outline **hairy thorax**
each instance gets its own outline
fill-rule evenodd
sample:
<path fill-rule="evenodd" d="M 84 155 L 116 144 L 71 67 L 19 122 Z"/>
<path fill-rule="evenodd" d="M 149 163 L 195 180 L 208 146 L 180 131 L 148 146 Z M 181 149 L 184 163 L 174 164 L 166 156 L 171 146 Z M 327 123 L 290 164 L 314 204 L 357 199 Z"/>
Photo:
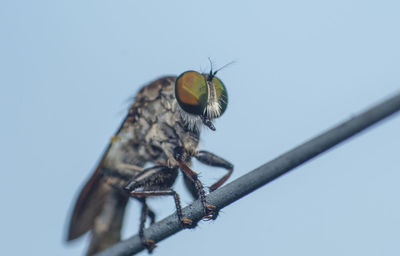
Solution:
<path fill-rule="evenodd" d="M 103 165 L 107 168 L 123 170 L 131 172 L 140 171 L 140 167 L 149 162 L 162 165 L 168 165 L 172 167 L 177 167 L 178 165 L 173 155 L 174 149 L 178 146 L 184 147 L 187 158 L 187 163 L 190 164 L 190 158 L 197 149 L 199 138 L 199 133 L 198 129 L 189 129 L 182 117 L 182 115 L 174 95 L 174 85 L 176 77 L 163 77 L 144 87 L 140 90 L 129 110 L 128 116 L 118 132 L 111 140 L 110 146 L 107 151 L 104 160 Z"/>

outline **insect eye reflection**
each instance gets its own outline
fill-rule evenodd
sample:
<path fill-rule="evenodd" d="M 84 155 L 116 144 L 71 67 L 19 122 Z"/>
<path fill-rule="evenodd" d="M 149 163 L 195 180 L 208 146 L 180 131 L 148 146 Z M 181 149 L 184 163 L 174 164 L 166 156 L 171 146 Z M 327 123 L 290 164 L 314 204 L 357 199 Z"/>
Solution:
<path fill-rule="evenodd" d="M 176 80 L 175 85 L 175 95 L 178 103 L 182 109 L 188 113 L 196 115 L 204 115 L 206 111 L 207 105 L 214 102 L 209 101 L 214 101 L 218 104 L 220 109 L 219 114 L 220 116 L 226 109 L 228 100 L 226 88 L 225 87 L 221 80 L 216 77 L 213 78 L 210 84 L 211 89 L 207 83 L 206 76 L 195 71 L 186 71 L 179 76 Z M 215 90 L 215 93 L 211 93 L 211 95 L 216 95 L 210 99 L 210 94 L 209 90 Z"/>
<path fill-rule="evenodd" d="M 195 71 L 188 71 L 183 73 L 176 79 L 175 86 L 175 95 L 178 102 L 181 108 L 185 111 L 191 114 L 199 115 L 203 114 L 207 104 L 208 96 L 208 88 L 207 83 L 203 75 Z"/>

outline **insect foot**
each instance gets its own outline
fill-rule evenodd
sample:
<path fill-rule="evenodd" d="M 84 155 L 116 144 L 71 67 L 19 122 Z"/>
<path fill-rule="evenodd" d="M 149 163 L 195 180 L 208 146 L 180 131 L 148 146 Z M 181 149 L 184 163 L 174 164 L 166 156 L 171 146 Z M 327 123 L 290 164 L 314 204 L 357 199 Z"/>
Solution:
<path fill-rule="evenodd" d="M 192 220 L 185 217 L 183 217 L 181 221 L 181 226 L 185 229 L 190 229 L 195 227 L 196 225 Z"/>
<path fill-rule="evenodd" d="M 153 241 L 155 240 L 151 240 L 149 239 L 147 240 L 143 240 L 142 242 L 144 246 L 148 251 L 150 253 L 154 252 L 153 251 L 157 246 L 155 242 Z"/>
<path fill-rule="evenodd" d="M 217 218 L 218 214 L 218 210 L 216 206 L 209 204 L 208 203 L 205 209 L 205 215 L 202 219 L 206 221 L 213 220 L 215 220 Z"/>

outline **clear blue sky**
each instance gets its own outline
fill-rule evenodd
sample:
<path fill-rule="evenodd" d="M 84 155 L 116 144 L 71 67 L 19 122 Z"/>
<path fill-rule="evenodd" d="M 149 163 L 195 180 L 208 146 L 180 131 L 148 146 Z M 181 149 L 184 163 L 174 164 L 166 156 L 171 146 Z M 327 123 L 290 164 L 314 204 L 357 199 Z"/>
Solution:
<path fill-rule="evenodd" d="M 0 224 L 0 255 L 80 255 L 87 244 L 87 237 L 69 246 L 64 244 L 65 224 L 80 186 L 92 171 L 105 146 L 123 118 L 130 99 L 142 85 L 162 75 L 177 74 L 190 69 L 208 72 L 209 68 L 207 57 L 211 57 L 217 67 L 234 60 L 235 64 L 221 71 L 219 76 L 228 89 L 230 102 L 226 113 L 216 122 L 217 132 L 204 131 L 200 148 L 212 151 L 235 163 L 234 179 L 341 121 L 400 90 L 400 1 L 290 1 L 102 1 L 27 1 L 1 0 L 0 5 L 0 153 L 1 157 L 0 186 L 1 213 Z M 400 255 L 400 168 L 399 141 L 400 119 L 397 115 L 306 164 L 223 210 L 218 220 L 212 223 L 202 223 L 197 229 L 182 232 L 159 244 L 155 255 L 271 255 Z M 124 236 L 136 235 L 140 208 L 133 202 L 128 213 Z M 152 205 L 162 218 L 175 211 L 172 199 L 154 199 Z M 195 163 L 195 168 L 208 184 L 225 172 Z M 178 181 L 176 188 L 186 204 L 191 199 Z"/>

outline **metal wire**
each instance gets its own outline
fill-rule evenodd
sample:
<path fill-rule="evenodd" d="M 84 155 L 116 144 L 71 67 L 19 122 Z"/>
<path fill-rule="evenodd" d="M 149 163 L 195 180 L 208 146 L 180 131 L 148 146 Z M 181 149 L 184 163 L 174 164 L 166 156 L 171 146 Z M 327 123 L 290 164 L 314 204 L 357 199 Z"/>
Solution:
<path fill-rule="evenodd" d="M 220 209 L 232 203 L 298 166 L 356 134 L 387 117 L 400 110 L 400 92 L 394 96 L 360 114 L 355 116 L 331 129 L 293 149 L 271 161 L 248 173 L 235 180 L 221 188 L 211 193 L 207 197 L 207 201 Z M 158 222 L 146 229 L 144 233 L 147 238 L 158 242 L 182 230 L 175 213 Z M 128 256 L 143 250 L 144 248 L 138 235 L 123 241 L 104 251 L 95 255 L 97 256 Z M 200 220 L 203 215 L 203 208 L 198 200 L 183 209 L 183 214 L 187 217 L 195 222 Z"/>

